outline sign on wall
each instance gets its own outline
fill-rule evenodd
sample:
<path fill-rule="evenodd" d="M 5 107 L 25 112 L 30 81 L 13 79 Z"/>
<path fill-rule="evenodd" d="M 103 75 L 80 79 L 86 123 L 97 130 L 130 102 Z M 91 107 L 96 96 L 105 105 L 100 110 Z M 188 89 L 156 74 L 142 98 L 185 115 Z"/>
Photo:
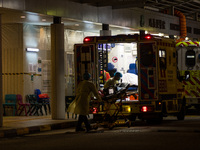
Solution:
<path fill-rule="evenodd" d="M 115 55 L 112 59 L 112 62 L 115 63 L 119 60 L 118 59 Z"/>
<path fill-rule="evenodd" d="M 51 61 L 49 60 L 42 60 L 42 92 L 45 93 L 51 93 Z"/>

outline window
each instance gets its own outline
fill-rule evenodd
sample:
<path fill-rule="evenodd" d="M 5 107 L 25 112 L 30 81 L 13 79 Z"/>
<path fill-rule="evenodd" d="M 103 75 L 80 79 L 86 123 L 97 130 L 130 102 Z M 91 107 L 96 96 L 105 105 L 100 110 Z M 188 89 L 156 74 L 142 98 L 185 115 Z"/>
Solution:
<path fill-rule="evenodd" d="M 195 55 L 195 51 L 193 50 L 188 50 L 186 53 L 186 66 L 189 67 L 194 67 L 195 65 L 195 58 L 196 60 Z"/>
<path fill-rule="evenodd" d="M 166 62 L 166 51 L 164 50 L 159 50 L 159 60 L 160 68 L 162 69 L 166 69 L 166 65 L 167 67 Z"/>
<path fill-rule="evenodd" d="M 140 49 L 141 53 L 140 51 L 141 57 L 141 64 L 145 66 L 149 66 L 153 64 L 153 43 L 141 43 L 140 45 Z"/>

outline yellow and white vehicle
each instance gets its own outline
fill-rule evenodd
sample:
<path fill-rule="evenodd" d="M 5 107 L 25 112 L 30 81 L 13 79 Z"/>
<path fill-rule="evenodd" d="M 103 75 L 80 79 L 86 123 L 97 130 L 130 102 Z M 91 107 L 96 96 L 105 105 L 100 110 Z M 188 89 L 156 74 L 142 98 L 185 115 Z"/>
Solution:
<path fill-rule="evenodd" d="M 184 42 L 179 42 L 176 44 L 178 56 L 178 67 L 181 76 L 186 76 L 186 78 L 183 82 L 185 87 L 185 89 L 186 107 L 189 108 L 193 106 L 198 110 L 200 110 L 200 44 L 199 46 L 200 43 L 196 41 L 197 42 L 187 41 L 182 41 Z"/>
<path fill-rule="evenodd" d="M 93 82 L 95 83 L 97 88 L 102 88 L 99 77 L 104 70 L 108 71 L 108 64 L 112 63 L 117 71 L 123 73 L 122 83 L 127 83 L 136 88 L 132 88 L 132 91 L 128 90 L 126 95 L 130 95 L 122 101 L 122 105 L 120 109 L 119 116 L 125 116 L 129 119 L 134 121 L 137 116 L 139 119 L 150 120 L 162 120 L 163 116 L 171 115 L 175 115 L 179 120 L 183 120 L 185 115 L 185 102 L 183 85 L 181 79 L 178 75 L 177 64 L 176 44 L 174 40 L 165 38 L 157 37 L 150 35 L 140 35 L 137 34 L 133 35 L 102 36 L 98 37 L 86 37 L 83 44 L 75 44 L 75 79 L 76 85 L 82 78 L 82 76 L 85 71 L 91 73 Z M 102 105 L 99 110 L 95 110 L 94 118 L 102 117 L 102 115 L 105 115 Z M 128 73 L 130 68 L 131 64 L 134 64 L 137 73 Z M 138 97 L 136 99 L 132 99 L 133 95 Z"/>

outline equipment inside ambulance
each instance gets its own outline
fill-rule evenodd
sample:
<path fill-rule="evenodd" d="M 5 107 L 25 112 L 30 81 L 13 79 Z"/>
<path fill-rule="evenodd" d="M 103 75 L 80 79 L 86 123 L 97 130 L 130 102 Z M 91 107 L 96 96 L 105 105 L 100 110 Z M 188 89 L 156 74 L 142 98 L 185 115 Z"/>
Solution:
<path fill-rule="evenodd" d="M 108 49 L 107 54 L 107 60 L 108 64 L 112 65 L 116 72 L 118 72 L 122 73 L 121 82 L 130 84 L 130 86 L 128 90 L 135 91 L 137 90 L 138 82 L 137 67 L 136 62 L 137 64 L 137 57 L 136 59 L 137 53 L 137 43 L 133 43 L 135 42 L 131 43 L 122 43 L 108 44 L 110 48 Z M 98 50 L 101 51 L 101 49 Z"/>

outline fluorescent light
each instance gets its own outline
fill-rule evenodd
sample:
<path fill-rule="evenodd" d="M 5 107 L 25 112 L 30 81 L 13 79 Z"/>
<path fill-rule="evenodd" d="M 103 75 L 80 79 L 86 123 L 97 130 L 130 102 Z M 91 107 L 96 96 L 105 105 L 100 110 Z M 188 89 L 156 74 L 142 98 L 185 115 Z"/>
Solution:
<path fill-rule="evenodd" d="M 37 48 L 26 48 L 26 51 L 31 52 L 39 52 L 39 49 Z"/>
<path fill-rule="evenodd" d="M 24 19 L 25 18 L 27 17 L 25 16 L 20 16 L 20 18 Z"/>

